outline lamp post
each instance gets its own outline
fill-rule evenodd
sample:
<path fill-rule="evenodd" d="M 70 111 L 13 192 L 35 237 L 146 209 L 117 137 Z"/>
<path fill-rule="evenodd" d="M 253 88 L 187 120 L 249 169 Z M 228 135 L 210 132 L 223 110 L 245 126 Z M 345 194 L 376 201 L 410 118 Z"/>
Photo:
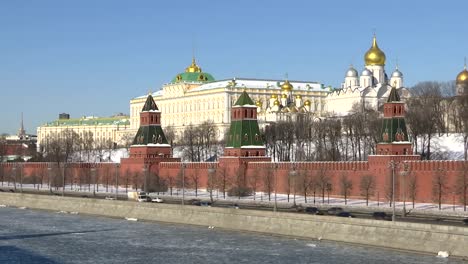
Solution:
<path fill-rule="evenodd" d="M 408 174 L 408 172 L 409 164 L 405 162 L 403 164 L 404 170 L 402 174 L 402 181 L 403 191 L 402 189 L 403 195 L 403 212 L 402 217 L 406 217 L 406 212 L 407 214 L 406 207 L 406 178 Z"/>
<path fill-rule="evenodd" d="M 48 182 L 49 192 L 52 193 L 51 180 L 51 176 L 52 166 L 51 168 L 50 163 L 47 169 L 48 171 Z"/>
<path fill-rule="evenodd" d="M 390 161 L 390 165 L 392 172 L 392 195 L 391 199 L 392 203 L 392 222 L 395 222 L 396 219 L 395 214 L 395 170 L 396 164 L 393 159 Z"/>
<path fill-rule="evenodd" d="M 274 187 L 275 191 L 274 196 L 274 212 L 277 212 L 277 170 L 278 166 L 275 162 L 274 164 L 274 172 L 273 170 L 274 176 Z"/>
<path fill-rule="evenodd" d="M 20 163 L 19 165 L 20 175 L 20 192 L 23 193 L 23 188 L 22 184 L 23 180 L 23 167 Z"/>
<path fill-rule="evenodd" d="M 66 163 L 63 163 L 62 172 L 62 181 L 63 185 L 62 190 L 62 196 L 64 196 L 65 190 L 65 175 L 66 167 Z"/>
<path fill-rule="evenodd" d="M 184 201 L 185 199 L 185 166 L 186 164 L 182 162 L 181 166 L 182 170 L 182 207 L 185 203 Z"/>
<path fill-rule="evenodd" d="M 147 164 L 145 163 L 142 170 L 143 170 L 144 181 L 143 186 L 143 190 L 146 194 L 147 190 L 147 173 L 148 171 Z"/>
<path fill-rule="evenodd" d="M 209 186 L 210 184 L 209 188 L 210 198 L 211 203 L 213 203 L 213 176 L 216 170 L 215 171 L 214 164 L 212 164 L 208 170 L 209 178 Z"/>
<path fill-rule="evenodd" d="M 294 163 L 293 162 L 292 169 L 290 172 L 290 176 L 292 181 L 293 189 L 293 207 L 296 207 L 296 192 L 295 177 L 297 173 L 296 170 L 296 164 Z"/>
<path fill-rule="evenodd" d="M 119 186 L 118 182 L 119 174 L 120 164 L 116 164 L 115 177 L 115 197 L 116 201 L 118 198 L 118 190 Z"/>
<path fill-rule="evenodd" d="M 91 172 L 92 176 L 91 174 L 93 181 L 93 196 L 96 196 L 96 177 L 95 172 L 96 174 L 96 168 L 94 167 L 91 168 Z"/>
<path fill-rule="evenodd" d="M 16 178 L 17 180 L 16 171 L 16 167 L 15 165 L 12 169 L 14 184 L 14 189 L 16 192 Z"/>

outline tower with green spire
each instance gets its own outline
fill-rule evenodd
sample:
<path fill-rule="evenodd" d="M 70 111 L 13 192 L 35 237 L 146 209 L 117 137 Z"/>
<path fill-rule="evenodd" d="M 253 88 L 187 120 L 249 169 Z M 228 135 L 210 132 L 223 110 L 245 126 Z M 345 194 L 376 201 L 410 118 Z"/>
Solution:
<path fill-rule="evenodd" d="M 255 104 L 245 91 L 244 91 L 237 100 L 231 110 L 231 123 L 226 145 L 224 152 L 224 156 L 245 157 L 253 156 L 260 157 L 265 157 L 265 149 L 263 137 L 261 136 L 257 119 L 257 107 Z"/>
<path fill-rule="evenodd" d="M 142 110 L 140 113 L 140 126 L 136 135 L 130 148 L 130 158 L 146 158 L 167 157 L 171 157 L 171 147 L 167 140 L 161 127 L 161 114 L 151 94 L 149 94 Z"/>
<path fill-rule="evenodd" d="M 412 147 L 407 130 L 405 120 L 405 104 L 401 101 L 396 88 L 392 87 L 387 101 L 384 105 L 384 113 L 380 141 L 377 145 L 377 155 L 412 155 L 413 153 Z"/>

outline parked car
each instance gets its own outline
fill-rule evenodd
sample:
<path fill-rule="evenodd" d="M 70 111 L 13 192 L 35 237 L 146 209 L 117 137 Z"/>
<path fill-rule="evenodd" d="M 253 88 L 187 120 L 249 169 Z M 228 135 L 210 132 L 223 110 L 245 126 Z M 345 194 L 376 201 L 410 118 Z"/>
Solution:
<path fill-rule="evenodd" d="M 200 206 L 211 207 L 211 202 L 203 201 L 201 203 L 200 201 Z"/>
<path fill-rule="evenodd" d="M 159 197 L 154 197 L 156 198 L 152 198 L 151 201 L 151 202 L 158 203 L 162 203 L 165 201 L 163 199 Z"/>
<path fill-rule="evenodd" d="M 343 209 L 340 207 L 332 207 L 328 209 L 327 212 L 328 215 L 336 215 L 341 212 L 343 212 Z"/>
<path fill-rule="evenodd" d="M 466 218 L 462 220 L 465 225 L 468 225 L 468 218 Z"/>
<path fill-rule="evenodd" d="M 239 209 L 239 207 L 237 203 L 234 204 L 229 206 L 228 207 L 228 208 Z"/>
<path fill-rule="evenodd" d="M 355 216 L 348 212 L 342 211 L 338 213 L 337 212 L 336 216 L 341 217 L 343 217 L 354 218 Z"/>
<path fill-rule="evenodd" d="M 106 196 L 105 199 L 106 200 L 116 200 L 115 197 L 110 196 Z"/>
<path fill-rule="evenodd" d="M 391 216 L 384 212 L 374 212 L 372 215 L 373 218 L 377 220 L 390 220 Z"/>
<path fill-rule="evenodd" d="M 188 201 L 189 203 L 189 204 L 193 205 L 200 206 L 201 201 L 198 199 L 192 199 Z"/>
<path fill-rule="evenodd" d="M 322 215 L 323 213 L 316 207 L 306 207 L 304 211 L 305 211 L 305 213 L 318 215 Z"/>

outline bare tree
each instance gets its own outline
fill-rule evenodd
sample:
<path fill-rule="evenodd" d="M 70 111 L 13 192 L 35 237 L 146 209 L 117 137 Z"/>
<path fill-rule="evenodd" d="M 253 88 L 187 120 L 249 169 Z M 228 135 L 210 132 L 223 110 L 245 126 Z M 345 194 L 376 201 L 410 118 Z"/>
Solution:
<path fill-rule="evenodd" d="M 226 193 L 228 188 L 230 184 L 230 182 L 228 174 L 226 167 L 219 167 L 217 170 L 218 176 L 217 176 L 219 180 L 217 181 L 218 185 L 218 189 L 220 189 L 223 195 L 223 199 L 226 199 Z"/>
<path fill-rule="evenodd" d="M 417 197 L 417 192 L 418 188 L 417 183 L 417 178 L 416 174 L 410 175 L 412 174 L 408 175 L 408 191 L 409 197 L 412 201 L 412 207 L 414 210 L 415 206 L 415 201 Z"/>
<path fill-rule="evenodd" d="M 318 189 L 320 190 L 322 199 L 322 203 L 325 203 L 325 193 L 328 187 L 331 183 L 331 179 L 327 172 L 323 164 L 317 171 L 316 178 L 317 181 L 316 181 Z"/>
<path fill-rule="evenodd" d="M 258 190 L 260 184 L 261 178 L 261 172 L 260 168 L 257 167 L 254 172 L 252 176 L 251 174 L 248 178 L 248 183 L 253 193 L 253 197 L 255 201 L 256 199 L 256 193 Z"/>
<path fill-rule="evenodd" d="M 274 168 L 270 167 L 269 167 L 265 170 L 264 171 L 262 184 L 263 186 L 263 191 L 267 193 L 268 197 L 268 200 L 271 201 L 271 194 L 274 190 L 274 179 L 275 175 L 274 174 L 276 173 Z"/>
<path fill-rule="evenodd" d="M 345 205 L 347 204 L 347 200 L 348 196 L 351 191 L 353 187 L 352 181 L 346 176 L 348 175 L 343 174 L 340 178 L 340 187 L 341 193 L 343 196 L 345 200 Z"/>
<path fill-rule="evenodd" d="M 433 173 L 432 186 L 432 190 L 433 200 L 438 203 L 438 207 L 440 211 L 441 209 L 441 205 L 445 196 L 446 195 L 448 190 L 447 179 L 447 173 L 444 169 L 440 168 Z"/>
<path fill-rule="evenodd" d="M 464 163 L 463 166 L 462 171 L 460 171 L 458 175 L 456 180 L 456 184 L 454 188 L 456 192 L 459 196 L 462 203 L 465 211 L 467 210 L 468 194 L 468 177 L 467 168 L 468 170 L 466 163 Z"/>
<path fill-rule="evenodd" d="M 370 175 L 363 175 L 361 178 L 360 183 L 360 187 L 361 195 L 365 197 L 366 201 L 366 206 L 368 206 L 368 202 L 371 195 L 372 196 L 374 194 L 375 186 L 375 180 L 374 176 Z"/>

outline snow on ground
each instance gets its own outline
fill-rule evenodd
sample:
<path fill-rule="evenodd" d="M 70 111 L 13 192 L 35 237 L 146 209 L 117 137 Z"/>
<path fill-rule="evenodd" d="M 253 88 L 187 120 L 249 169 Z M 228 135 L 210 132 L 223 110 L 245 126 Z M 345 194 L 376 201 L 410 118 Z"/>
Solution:
<path fill-rule="evenodd" d="M 382 196 L 379 201 L 369 201 L 369 206 L 366 206 L 366 201 L 362 199 L 348 199 L 346 206 L 343 198 L 329 197 L 326 196 L 323 203 L 321 195 L 315 196 L 315 204 L 313 196 L 308 196 L 306 204 L 304 197 L 300 195 L 296 195 L 295 200 L 296 205 L 307 206 L 329 207 L 336 206 L 355 209 L 360 208 L 374 211 L 391 210 L 388 202 Z M 446 215 L 461 216 L 468 217 L 468 211 L 465 212 L 463 206 L 451 204 L 442 204 L 442 208 L 440 211 L 437 204 L 427 203 L 416 203 L 414 209 L 411 201 L 405 203 L 406 211 L 411 210 L 414 212 Z M 233 203 L 252 203 L 263 204 L 273 206 L 275 197 L 274 192 L 270 196 L 270 201 L 267 193 L 257 192 L 255 196 L 240 197 L 234 196 L 226 196 L 224 200 L 222 192 L 213 191 L 213 200 L 231 201 Z M 94 192 L 111 196 L 115 194 L 115 190 L 114 186 L 109 185 L 107 189 L 104 185 L 82 185 L 80 191 L 80 187 L 75 185 L 72 189 L 70 185 L 66 185 L 66 192 L 80 192 L 87 195 Z M 195 199 L 210 200 L 210 193 L 204 189 L 198 189 L 197 195 L 193 189 L 185 189 L 185 200 Z M 291 193 L 289 200 L 286 194 L 277 194 L 276 199 L 279 207 L 292 207 L 294 204 L 294 198 Z M 168 192 L 150 193 L 150 196 L 167 197 L 171 197 L 169 190 Z M 182 198 L 182 190 L 173 188 L 172 197 L 178 198 Z M 119 187 L 118 194 L 122 195 L 127 192 L 136 191 L 135 189 Z M 0 186 L 5 188 L 14 189 L 13 183 L 2 182 Z M 395 205 L 397 212 L 401 212 L 403 208 L 403 202 L 397 202 Z M 23 189 L 32 189 L 35 187 L 31 184 L 23 184 Z M 56 193 L 61 193 L 63 188 L 58 188 L 52 187 L 52 191 Z M 43 184 L 41 190 L 49 190 L 48 184 Z M 16 192 L 20 192 L 20 184 L 16 183 Z M 36 184 L 35 189 L 41 188 Z"/>

